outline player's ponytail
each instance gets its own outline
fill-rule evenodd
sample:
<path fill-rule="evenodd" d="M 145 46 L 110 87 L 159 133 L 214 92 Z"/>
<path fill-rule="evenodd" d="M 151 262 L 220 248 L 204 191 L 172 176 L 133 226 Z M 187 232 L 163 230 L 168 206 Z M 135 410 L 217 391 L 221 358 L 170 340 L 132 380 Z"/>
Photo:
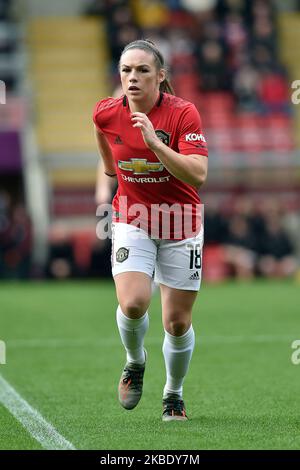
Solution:
<path fill-rule="evenodd" d="M 168 78 L 166 77 L 164 81 L 160 83 L 160 90 L 161 92 L 165 92 L 172 95 L 176 95 L 175 94 L 174 90 Z"/>
<path fill-rule="evenodd" d="M 162 69 L 162 68 L 166 70 L 166 77 L 164 81 L 160 85 L 160 91 L 175 95 L 174 90 L 168 78 L 166 69 L 164 59 L 161 53 L 157 48 L 154 43 L 150 40 L 146 39 L 147 40 L 137 40 L 130 43 L 123 49 L 121 56 L 129 50 L 134 49 L 140 49 L 151 53 L 154 57 L 156 66 L 158 70 Z"/>

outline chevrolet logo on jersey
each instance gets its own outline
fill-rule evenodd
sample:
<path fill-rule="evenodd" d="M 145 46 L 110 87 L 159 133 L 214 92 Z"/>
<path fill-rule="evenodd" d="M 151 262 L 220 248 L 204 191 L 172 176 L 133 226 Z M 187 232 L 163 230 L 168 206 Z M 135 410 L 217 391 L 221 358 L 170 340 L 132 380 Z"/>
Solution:
<path fill-rule="evenodd" d="M 141 175 L 148 174 L 151 172 L 158 172 L 163 171 L 164 167 L 162 163 L 158 162 L 148 162 L 147 159 L 131 158 L 130 161 L 119 161 L 118 163 L 118 167 L 123 170 L 130 171 L 131 171 L 136 175 Z"/>

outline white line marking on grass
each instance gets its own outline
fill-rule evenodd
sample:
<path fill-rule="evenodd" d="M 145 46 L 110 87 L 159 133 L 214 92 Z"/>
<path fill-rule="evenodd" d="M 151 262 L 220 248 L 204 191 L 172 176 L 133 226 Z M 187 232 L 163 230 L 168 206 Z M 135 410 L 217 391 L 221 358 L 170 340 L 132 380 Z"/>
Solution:
<path fill-rule="evenodd" d="M 71 443 L 58 433 L 56 429 L 42 417 L 40 413 L 29 405 L 4 378 L 0 374 L 0 402 L 22 425 L 42 446 L 44 449 L 51 450 L 76 450 L 72 443 Z"/>
<path fill-rule="evenodd" d="M 54 348 L 101 347 L 109 347 L 121 344 L 119 338 L 117 337 L 93 339 L 83 338 L 48 338 L 42 339 L 41 338 L 6 340 L 7 348 Z M 296 334 L 288 334 L 276 335 L 262 334 L 260 335 L 239 335 L 233 336 L 219 335 L 203 336 L 199 335 L 197 342 L 199 345 L 204 344 L 227 344 L 256 343 L 285 343 L 293 340 L 295 335 Z M 146 343 L 156 345 L 163 343 L 163 333 L 161 337 L 146 337 Z"/>

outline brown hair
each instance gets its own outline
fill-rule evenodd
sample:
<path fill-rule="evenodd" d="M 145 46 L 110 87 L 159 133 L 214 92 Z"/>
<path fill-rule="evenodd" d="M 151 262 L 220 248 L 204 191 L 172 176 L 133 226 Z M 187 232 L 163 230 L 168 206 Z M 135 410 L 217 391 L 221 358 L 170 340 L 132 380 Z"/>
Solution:
<path fill-rule="evenodd" d="M 164 59 L 162 55 L 153 42 L 147 39 L 145 40 L 137 40 L 130 43 L 122 50 L 121 57 L 126 51 L 134 49 L 138 49 L 143 50 L 152 54 L 154 58 L 156 67 L 159 70 L 165 68 L 165 64 Z M 160 83 L 160 91 L 175 95 L 174 90 L 167 76 L 166 76 L 165 80 Z"/>

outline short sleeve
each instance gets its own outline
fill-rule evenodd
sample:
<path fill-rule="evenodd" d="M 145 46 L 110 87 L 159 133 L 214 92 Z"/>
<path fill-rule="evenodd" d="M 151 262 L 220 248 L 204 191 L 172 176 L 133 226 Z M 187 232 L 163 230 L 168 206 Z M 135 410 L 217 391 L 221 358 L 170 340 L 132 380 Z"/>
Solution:
<path fill-rule="evenodd" d="M 188 108 L 185 109 L 183 117 L 180 124 L 178 145 L 179 153 L 187 155 L 188 154 L 200 154 L 208 157 L 208 152 L 206 140 L 202 130 L 201 119 L 199 113 L 196 108 L 192 103 Z"/>
<path fill-rule="evenodd" d="M 100 113 L 99 109 L 101 104 L 101 100 L 100 102 L 97 102 L 94 108 L 93 113 L 93 121 L 96 127 L 99 132 L 102 132 L 100 120 Z"/>

